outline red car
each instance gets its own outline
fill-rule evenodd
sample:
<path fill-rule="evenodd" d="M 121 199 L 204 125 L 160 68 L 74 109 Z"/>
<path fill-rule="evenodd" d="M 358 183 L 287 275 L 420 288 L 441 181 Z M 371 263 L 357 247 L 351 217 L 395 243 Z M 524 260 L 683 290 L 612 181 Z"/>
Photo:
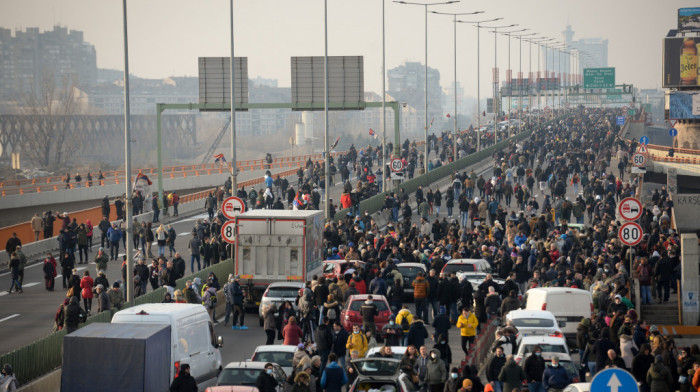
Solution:
<path fill-rule="evenodd" d="M 345 275 L 348 270 L 354 270 L 355 263 L 358 262 L 364 267 L 365 262 L 357 260 L 324 260 L 323 263 L 322 271 L 324 278 L 340 278 Z"/>
<path fill-rule="evenodd" d="M 341 311 L 341 325 L 350 333 L 354 324 L 362 326 L 362 317 L 360 313 L 360 309 L 362 305 L 368 298 L 368 294 L 351 295 Z M 388 323 L 391 316 L 391 312 L 389 304 L 386 298 L 380 295 L 373 295 L 373 303 L 377 308 L 379 315 L 375 316 L 374 320 L 376 331 L 381 331 L 384 325 Z M 381 334 L 381 332 L 377 332 L 377 336 Z"/>

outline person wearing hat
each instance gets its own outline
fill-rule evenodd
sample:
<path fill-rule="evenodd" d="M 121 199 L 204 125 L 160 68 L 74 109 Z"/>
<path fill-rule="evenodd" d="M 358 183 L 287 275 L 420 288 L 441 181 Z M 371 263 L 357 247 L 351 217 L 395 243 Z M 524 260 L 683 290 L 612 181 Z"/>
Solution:
<path fill-rule="evenodd" d="M 98 308 L 97 312 L 100 313 L 104 311 L 109 311 L 111 308 L 111 303 L 108 295 L 105 291 L 105 287 L 101 284 L 97 284 L 96 287 Z"/>
<path fill-rule="evenodd" d="M 110 301 L 111 306 L 119 310 L 122 308 L 124 300 L 123 292 L 120 287 L 120 281 L 115 281 L 112 286 L 112 290 L 109 290 L 108 296 Z"/>
<path fill-rule="evenodd" d="M 459 389 L 459 392 L 471 392 L 473 387 L 473 383 L 470 379 L 466 378 L 462 381 L 462 388 Z M 489 387 L 491 387 L 490 383 L 488 386 Z"/>
<path fill-rule="evenodd" d="M 13 373 L 13 367 L 9 364 L 4 364 L 1 371 L 2 377 L 0 380 L 0 391 L 16 391 L 19 383 Z"/>

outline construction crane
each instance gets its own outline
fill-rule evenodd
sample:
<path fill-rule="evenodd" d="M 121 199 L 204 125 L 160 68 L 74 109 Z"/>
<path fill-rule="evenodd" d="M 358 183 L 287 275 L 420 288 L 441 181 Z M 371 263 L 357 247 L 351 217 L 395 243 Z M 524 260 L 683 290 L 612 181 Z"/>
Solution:
<path fill-rule="evenodd" d="M 202 164 L 209 162 L 213 156 L 216 149 L 220 143 L 227 131 L 228 131 L 231 120 L 230 115 L 226 122 L 223 126 L 220 132 L 216 138 L 206 154 L 205 154 L 203 159 Z"/>

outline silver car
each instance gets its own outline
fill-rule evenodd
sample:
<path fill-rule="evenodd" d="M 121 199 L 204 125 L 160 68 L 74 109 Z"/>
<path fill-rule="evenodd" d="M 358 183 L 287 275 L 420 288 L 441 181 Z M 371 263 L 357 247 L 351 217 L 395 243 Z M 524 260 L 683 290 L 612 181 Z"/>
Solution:
<path fill-rule="evenodd" d="M 262 327 L 264 323 L 263 316 L 263 311 L 264 307 L 273 304 L 279 309 L 280 305 L 289 300 L 296 309 L 295 301 L 298 295 L 300 289 L 304 288 L 304 283 L 300 282 L 276 282 L 269 285 L 263 294 L 259 308 L 259 322 Z"/>

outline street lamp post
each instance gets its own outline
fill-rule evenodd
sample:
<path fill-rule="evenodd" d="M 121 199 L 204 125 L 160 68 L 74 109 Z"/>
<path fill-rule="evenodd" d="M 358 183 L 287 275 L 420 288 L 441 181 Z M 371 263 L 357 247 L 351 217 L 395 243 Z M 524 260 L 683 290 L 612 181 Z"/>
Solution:
<path fill-rule="evenodd" d="M 529 30 L 529 28 L 522 29 L 503 33 L 508 37 L 508 68 L 507 72 L 510 72 L 511 91 L 508 97 L 508 113 L 512 112 L 512 82 L 511 59 L 511 37 L 512 33 L 521 32 Z"/>
<path fill-rule="evenodd" d="M 519 41 L 519 61 L 518 84 L 518 133 L 522 132 L 522 120 L 523 102 L 522 69 L 522 41 L 523 37 L 536 35 L 538 33 L 532 32 L 533 33 L 520 34 L 515 36 Z M 510 40 L 510 34 L 509 37 Z M 512 96 L 512 90 L 511 93 Z"/>
<path fill-rule="evenodd" d="M 492 19 L 479 21 L 464 21 L 458 20 L 455 22 L 463 23 L 476 24 L 477 32 L 477 132 L 477 151 L 480 151 L 480 141 L 481 137 L 480 122 L 481 113 L 480 104 L 480 29 L 488 26 L 481 26 L 482 23 L 487 23 L 497 21 L 502 19 L 501 17 Z"/>
<path fill-rule="evenodd" d="M 428 169 L 428 157 L 429 153 L 428 132 L 428 23 L 428 6 L 443 5 L 457 3 L 461 0 L 454 0 L 439 2 L 431 2 L 427 3 L 421 2 L 411 2 L 394 0 L 395 3 L 407 5 L 416 5 L 423 6 L 425 11 L 425 73 L 424 77 L 425 89 L 424 103 L 425 115 L 425 154 L 423 162 L 423 173 L 427 173 Z"/>
<path fill-rule="evenodd" d="M 324 0 L 324 153 L 324 175 L 325 181 L 324 204 L 324 215 L 327 220 L 330 219 L 329 196 L 330 192 L 329 191 L 330 186 L 329 181 L 329 157 L 330 153 L 329 149 L 328 110 L 329 103 L 328 90 L 328 45 L 327 0 Z"/>
<path fill-rule="evenodd" d="M 453 161 L 457 161 L 457 139 L 458 135 L 457 112 L 457 36 L 456 29 L 457 21 L 456 17 L 459 16 L 480 14 L 485 11 L 481 11 L 462 13 L 447 13 L 434 11 L 430 11 L 434 14 L 447 15 L 453 16 L 454 47 L 454 83 L 453 87 L 454 103 L 454 111 L 453 115 L 454 119 L 453 144 Z"/>
<path fill-rule="evenodd" d="M 382 119 L 381 123 L 382 133 L 382 191 L 386 193 L 387 187 L 387 182 L 389 171 L 387 170 L 386 159 L 387 152 L 386 147 L 386 64 L 385 29 L 385 0 L 382 0 Z M 327 189 L 329 189 L 329 184 L 327 184 Z"/>
<path fill-rule="evenodd" d="M 235 96 L 235 86 L 236 88 L 234 69 L 235 69 L 234 54 L 234 27 L 233 23 L 234 19 L 233 0 L 230 0 L 230 82 L 230 90 L 231 96 L 230 113 L 231 119 L 230 123 L 231 129 L 231 196 L 237 196 L 237 172 L 236 141 L 236 137 Z"/>
<path fill-rule="evenodd" d="M 508 28 L 518 26 L 518 24 L 510 24 L 512 25 L 499 26 L 491 27 L 494 28 L 494 70 L 493 93 L 494 121 L 494 126 L 498 121 L 500 110 L 499 94 L 498 89 L 499 79 L 497 63 L 497 37 L 499 28 Z M 494 133 L 494 143 L 495 141 L 495 131 Z"/>
<path fill-rule="evenodd" d="M 132 251 L 133 242 L 132 241 L 133 232 L 132 211 L 131 199 L 132 195 L 131 170 L 131 141 L 130 118 L 130 102 L 129 79 L 128 45 L 127 14 L 127 0 L 123 0 L 123 33 L 124 39 L 123 43 L 124 47 L 124 77 L 125 109 L 124 123 L 125 127 L 124 135 L 125 141 L 125 165 L 126 207 L 126 218 L 124 223 L 126 227 L 126 240 L 125 244 L 126 260 L 126 280 L 127 302 L 133 301 L 134 296 L 133 294 Z"/>

